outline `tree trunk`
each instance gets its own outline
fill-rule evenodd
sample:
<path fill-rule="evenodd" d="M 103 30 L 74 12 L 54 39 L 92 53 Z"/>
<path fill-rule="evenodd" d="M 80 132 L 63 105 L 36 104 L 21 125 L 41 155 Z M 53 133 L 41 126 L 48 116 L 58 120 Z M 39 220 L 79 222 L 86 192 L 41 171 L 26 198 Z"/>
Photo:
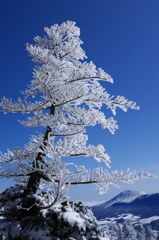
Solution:
<path fill-rule="evenodd" d="M 40 182 L 42 176 L 40 171 L 39 171 L 34 171 L 36 172 L 31 173 L 25 190 L 24 189 L 23 198 L 23 202 L 22 206 L 25 208 L 30 208 L 33 204 L 33 195 L 37 192 Z M 40 170 L 40 164 L 38 163 L 42 162 L 43 158 L 44 156 L 45 158 L 45 153 L 43 152 L 39 152 L 33 163 L 33 167 L 39 168 L 39 170 Z M 48 125 L 44 136 L 43 145 L 39 148 L 42 150 L 43 150 L 43 146 L 46 146 L 49 135 L 52 131 L 52 130 Z M 52 117 L 55 113 L 55 107 L 52 105 L 50 109 L 50 115 L 52 115 Z"/>

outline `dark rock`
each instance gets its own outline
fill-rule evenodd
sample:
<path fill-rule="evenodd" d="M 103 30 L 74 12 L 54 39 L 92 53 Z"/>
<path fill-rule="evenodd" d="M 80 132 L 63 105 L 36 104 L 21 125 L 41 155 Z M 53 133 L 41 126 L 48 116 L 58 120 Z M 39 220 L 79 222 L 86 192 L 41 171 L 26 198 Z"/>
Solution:
<path fill-rule="evenodd" d="M 75 203 L 66 201 L 60 204 L 55 205 L 48 209 L 40 209 L 38 200 L 38 196 L 34 195 L 33 197 L 27 198 L 25 202 L 21 195 L 18 195 L 18 190 L 13 189 L 6 191 L 0 195 L 0 208 L 1 214 L 4 218 L 0 220 L 0 240 L 4 239 L 7 240 L 44 240 L 42 239 L 51 240 L 100 240 L 101 233 L 98 225 L 90 209 L 86 208 L 82 203 L 83 202 Z M 30 208 L 24 207 L 28 205 L 27 204 L 29 204 Z"/>

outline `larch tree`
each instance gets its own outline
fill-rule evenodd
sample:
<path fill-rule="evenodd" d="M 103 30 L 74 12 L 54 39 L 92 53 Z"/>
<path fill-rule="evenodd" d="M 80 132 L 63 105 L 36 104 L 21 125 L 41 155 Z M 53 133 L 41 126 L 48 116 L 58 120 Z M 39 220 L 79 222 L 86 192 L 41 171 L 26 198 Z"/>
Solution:
<path fill-rule="evenodd" d="M 80 30 L 73 21 L 68 21 L 59 25 L 55 24 L 49 28 L 44 28 L 45 33 L 44 37 L 34 37 L 35 45 L 27 44 L 26 48 L 28 52 L 35 64 L 33 72 L 33 78 L 26 90 L 22 92 L 23 97 L 15 101 L 3 97 L 0 102 L 0 108 L 5 113 L 9 112 L 27 114 L 27 119 L 19 122 L 26 127 L 37 127 L 42 126 L 45 128 L 44 133 L 32 136 L 28 144 L 21 148 L 17 148 L 13 151 L 8 150 L 6 153 L 0 153 L 0 161 L 1 165 L 0 176 L 6 178 L 11 178 L 24 184 L 23 199 L 28 199 L 38 191 L 45 188 L 45 194 L 43 194 L 43 207 L 48 207 L 52 205 L 56 202 L 61 202 L 65 200 L 68 186 L 78 184 L 87 184 L 91 183 L 96 184 L 99 192 L 105 192 L 109 184 L 120 181 L 129 183 L 142 178 L 152 177 L 150 173 L 142 172 L 138 173 L 129 171 L 116 171 L 110 172 L 100 167 L 93 170 L 89 170 L 82 166 L 77 166 L 73 163 L 69 163 L 71 157 L 93 157 L 98 163 L 103 162 L 108 168 L 110 164 L 110 158 L 102 144 L 95 146 L 87 144 L 88 138 L 86 131 L 87 127 L 100 124 L 103 129 L 107 129 L 113 134 L 118 127 L 116 120 L 112 117 L 106 118 L 104 108 L 111 111 L 112 115 L 116 115 L 116 109 L 119 108 L 126 112 L 128 108 L 135 109 L 140 109 L 134 102 L 128 100 L 122 96 L 111 96 L 105 89 L 106 84 L 113 83 L 113 78 L 100 68 L 97 68 L 93 62 L 83 60 L 87 58 L 84 51 L 81 47 Z M 24 206 L 25 208 L 32 204 L 27 202 Z"/>

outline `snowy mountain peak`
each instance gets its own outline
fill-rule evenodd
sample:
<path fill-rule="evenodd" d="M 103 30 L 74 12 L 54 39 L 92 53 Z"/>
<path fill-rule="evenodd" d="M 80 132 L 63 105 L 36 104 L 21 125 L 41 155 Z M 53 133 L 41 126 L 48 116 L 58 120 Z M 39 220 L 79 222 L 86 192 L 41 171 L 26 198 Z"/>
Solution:
<path fill-rule="evenodd" d="M 130 202 L 138 197 L 142 196 L 140 195 L 145 195 L 146 193 L 142 191 L 137 191 L 128 190 L 124 191 L 120 193 L 110 201 L 114 200 L 112 201 L 116 202 Z"/>
<path fill-rule="evenodd" d="M 142 191 L 137 191 L 128 190 L 124 191 L 120 193 L 110 200 L 105 202 L 101 204 L 99 204 L 93 207 L 95 208 L 98 207 L 96 208 L 100 207 L 104 208 L 104 209 L 115 203 L 125 202 L 127 203 L 132 201 L 138 197 L 139 197 L 146 194 L 146 193 Z"/>
<path fill-rule="evenodd" d="M 116 218 L 118 218 L 122 219 L 124 213 L 124 216 L 128 214 L 131 215 L 137 216 L 141 218 L 147 218 L 154 217 L 158 219 L 159 213 L 159 193 L 149 194 L 145 194 L 144 192 L 124 191 L 119 194 L 115 197 L 110 200 L 109 201 L 99 205 L 97 205 L 91 208 L 93 212 L 97 219 Z"/>

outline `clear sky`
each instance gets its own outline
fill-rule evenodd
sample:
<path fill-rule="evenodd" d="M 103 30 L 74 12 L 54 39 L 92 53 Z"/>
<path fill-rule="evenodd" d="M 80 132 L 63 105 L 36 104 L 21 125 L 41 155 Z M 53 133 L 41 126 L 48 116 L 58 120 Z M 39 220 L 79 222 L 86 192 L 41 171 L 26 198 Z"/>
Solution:
<path fill-rule="evenodd" d="M 102 67 L 114 78 L 114 85 L 108 85 L 108 90 L 111 94 L 115 94 L 123 95 L 129 99 L 136 101 L 141 108 L 140 111 L 129 110 L 127 113 L 118 110 L 116 118 L 118 121 L 119 129 L 114 136 L 98 127 L 88 129 L 90 143 L 95 144 L 103 144 L 111 157 L 112 163 L 112 169 L 125 169 L 129 167 L 133 169 L 149 171 L 158 175 L 159 169 L 159 57 L 159 0 L 135 0 L 131 1 L 125 0 L 51 0 L 18 0 L 14 1 L 10 0 L 2 0 L 0 10 L 0 29 L 1 33 L 0 42 L 0 79 L 1 83 L 0 92 L 0 97 L 4 96 L 16 99 L 32 78 L 32 70 L 33 64 L 25 49 L 25 42 L 31 43 L 36 35 L 43 35 L 43 28 L 57 23 L 59 24 L 68 20 L 75 21 L 81 29 L 81 38 L 84 42 L 83 48 L 86 52 L 89 61 L 92 60 L 98 67 Z M 0 114 L 0 150 L 4 152 L 7 148 L 14 149 L 15 146 L 22 146 L 28 141 L 30 134 L 39 129 L 28 129 L 19 125 L 16 119 L 21 119 L 21 116 L 17 114 Z M 158 192 L 159 179 L 141 181 L 129 186 L 122 184 L 120 189 L 115 189 L 111 188 L 107 195 L 101 196 L 97 195 L 92 185 L 90 186 L 72 188 L 70 192 L 71 199 L 75 200 L 94 201 L 104 200 L 125 189 L 143 190 L 147 192 Z M 1 180 L 0 190 L 3 190 L 10 182 L 7 180 Z M 85 164 L 90 167 L 96 167 L 94 160 L 88 159 Z"/>

